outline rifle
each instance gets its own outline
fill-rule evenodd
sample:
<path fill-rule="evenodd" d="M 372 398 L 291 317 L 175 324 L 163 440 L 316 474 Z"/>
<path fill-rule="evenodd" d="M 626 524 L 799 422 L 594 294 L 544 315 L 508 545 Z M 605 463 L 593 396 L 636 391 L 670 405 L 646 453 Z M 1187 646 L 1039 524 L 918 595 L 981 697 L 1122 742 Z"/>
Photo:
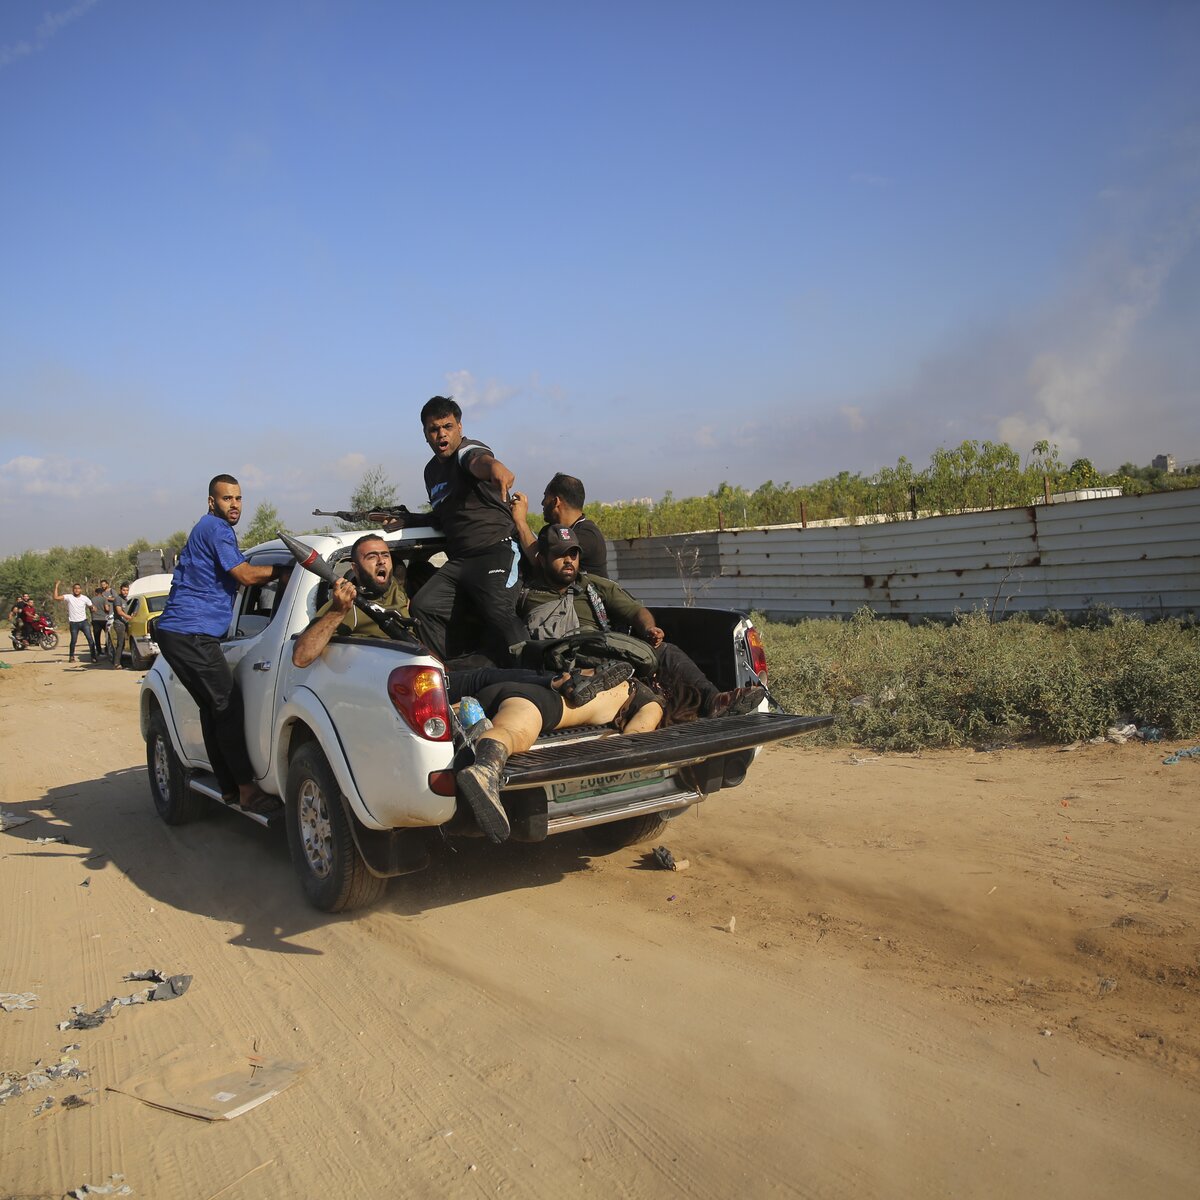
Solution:
<path fill-rule="evenodd" d="M 350 524 L 358 524 L 368 521 L 381 525 L 387 525 L 389 529 L 403 529 L 421 527 L 436 527 L 432 513 L 413 513 L 404 504 L 396 506 L 385 507 L 369 510 L 312 510 L 312 515 L 333 517 Z"/>
<path fill-rule="evenodd" d="M 414 632 L 417 623 L 411 618 L 403 617 L 368 601 L 359 592 L 353 601 L 356 608 L 370 616 L 390 637 L 407 641 L 415 641 Z M 288 548 L 301 567 L 313 573 L 332 586 L 339 578 L 334 570 L 315 550 L 281 530 L 278 535 Z"/>

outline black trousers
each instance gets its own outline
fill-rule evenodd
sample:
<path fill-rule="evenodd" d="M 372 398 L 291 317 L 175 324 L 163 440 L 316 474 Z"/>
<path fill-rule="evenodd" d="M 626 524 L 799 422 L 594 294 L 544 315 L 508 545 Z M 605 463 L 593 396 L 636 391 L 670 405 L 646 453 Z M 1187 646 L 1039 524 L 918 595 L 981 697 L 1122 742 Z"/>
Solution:
<path fill-rule="evenodd" d="M 204 634 L 190 634 L 156 628 L 155 637 L 161 653 L 198 707 L 206 752 L 223 794 L 236 792 L 238 785 L 254 783 L 255 778 L 246 747 L 244 709 L 241 695 L 217 638 Z"/>
<path fill-rule="evenodd" d="M 411 613 L 418 622 L 423 643 L 444 663 L 449 656 L 449 636 L 452 619 L 462 614 L 461 600 L 468 600 L 484 627 L 484 648 L 493 661 L 507 664 L 511 659 L 508 647 L 526 640 L 527 632 L 517 613 L 519 549 L 515 542 L 506 541 L 482 553 L 448 561 L 411 599 Z"/>
<path fill-rule="evenodd" d="M 104 638 L 106 627 L 106 620 L 102 619 L 97 620 L 93 618 L 91 624 L 96 652 L 99 653 L 103 650 L 101 644 Z"/>
<path fill-rule="evenodd" d="M 699 692 L 702 703 L 707 703 L 720 690 L 703 673 L 694 661 L 676 645 L 665 641 L 656 651 L 659 680 L 668 691 L 676 691 L 680 685 L 692 686 Z"/>

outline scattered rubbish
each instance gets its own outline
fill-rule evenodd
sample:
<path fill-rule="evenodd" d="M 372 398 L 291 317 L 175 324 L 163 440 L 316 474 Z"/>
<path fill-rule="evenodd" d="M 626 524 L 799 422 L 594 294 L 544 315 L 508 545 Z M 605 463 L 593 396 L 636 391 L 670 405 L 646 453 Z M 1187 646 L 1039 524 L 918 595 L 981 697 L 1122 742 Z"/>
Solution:
<path fill-rule="evenodd" d="M 62 1099 L 62 1107 L 65 1109 L 73 1109 L 88 1106 L 91 1102 L 76 1094 L 69 1094 Z"/>
<path fill-rule="evenodd" d="M 6 831 L 15 828 L 32 820 L 32 817 L 13 812 L 0 811 L 0 831 Z"/>
<path fill-rule="evenodd" d="M 1053 1031 L 1047 1028 L 1040 1030 L 1040 1036 L 1047 1037 L 1053 1037 Z"/>
<path fill-rule="evenodd" d="M 724 930 L 732 934 L 736 929 L 736 917 L 732 915 L 725 926 L 723 926 Z"/>
<path fill-rule="evenodd" d="M 87 1078 L 88 1072 L 80 1067 L 77 1059 L 65 1056 L 59 1062 L 51 1065 L 45 1065 L 39 1060 L 34 1064 L 34 1069 L 23 1074 L 11 1071 L 0 1074 L 0 1104 L 24 1093 L 34 1091 L 65 1079 L 78 1080 Z"/>
<path fill-rule="evenodd" d="M 53 1107 L 56 1103 L 55 1097 L 51 1095 L 44 1098 L 33 1110 L 32 1115 L 37 1116 Z"/>
<path fill-rule="evenodd" d="M 667 902 L 674 902 L 677 898 L 677 894 L 673 894 L 667 897 Z"/>
<path fill-rule="evenodd" d="M 230 1120 L 271 1099 L 292 1084 L 307 1068 L 307 1064 L 267 1058 L 258 1055 L 230 1056 L 216 1064 L 210 1059 L 189 1058 L 184 1048 L 177 1048 L 143 1072 L 117 1085 L 110 1085 L 109 1090 L 131 1096 L 151 1106 L 209 1121 Z"/>
<path fill-rule="evenodd" d="M 38 837 L 35 844 L 52 844 L 59 843 L 66 844 L 68 839 L 64 836 L 52 836 L 48 837 Z"/>
<path fill-rule="evenodd" d="M 690 866 L 690 861 L 686 859 L 676 859 L 668 848 L 660 845 L 653 850 L 651 856 L 657 865 L 663 869 L 678 871 L 687 870 Z"/>
<path fill-rule="evenodd" d="M 1183 759 L 1190 757 L 1200 756 L 1200 746 L 1197 746 L 1177 751 L 1162 760 L 1164 765 L 1171 765 L 1177 763 Z"/>
<path fill-rule="evenodd" d="M 675 869 L 675 860 L 671 851 L 666 846 L 658 846 L 652 850 L 652 857 L 661 868 L 671 870 Z"/>
<path fill-rule="evenodd" d="M 1116 744 L 1123 744 L 1137 735 L 1137 726 L 1131 723 L 1110 726 L 1106 731 L 1105 736 L 1107 740 Z"/>
<path fill-rule="evenodd" d="M 90 878 L 81 882 L 80 887 L 90 887 L 90 882 L 91 882 Z"/>
<path fill-rule="evenodd" d="M 32 993 L 0 993 L 0 1008 L 7 1012 L 22 1010 L 32 1010 L 39 997 Z"/>
<path fill-rule="evenodd" d="M 850 753 L 848 761 L 853 765 L 862 765 L 880 760 L 881 756 L 877 755 L 871 756 L 861 756 L 854 753 Z"/>
<path fill-rule="evenodd" d="M 1106 977 L 1098 980 L 1099 995 L 1105 995 L 1114 990 L 1118 986 L 1116 978 Z"/>
<path fill-rule="evenodd" d="M 1161 740 L 1164 732 L 1162 728 L 1157 726 L 1143 726 L 1137 730 L 1137 736 L 1143 740 L 1150 742 L 1156 742 Z"/>
<path fill-rule="evenodd" d="M 994 893 L 997 889 L 999 885 L 993 885 L 987 894 L 989 896 Z"/>
<path fill-rule="evenodd" d="M 123 1182 L 126 1177 L 120 1173 L 111 1175 L 107 1184 L 97 1185 L 85 1184 L 65 1193 L 74 1200 L 85 1200 L 94 1196 L 129 1195 L 133 1194 L 132 1188 Z"/>
<path fill-rule="evenodd" d="M 192 980 L 191 975 L 164 976 L 159 970 L 130 973 L 123 977 L 125 981 L 145 981 L 155 983 L 155 987 L 147 988 L 123 997 L 114 997 L 92 1012 L 85 1011 L 82 1005 L 76 1005 L 71 1008 L 72 1017 L 58 1024 L 58 1030 L 75 1029 L 93 1029 L 104 1023 L 119 1007 L 159 1000 L 170 1000 L 182 995 L 186 992 Z"/>

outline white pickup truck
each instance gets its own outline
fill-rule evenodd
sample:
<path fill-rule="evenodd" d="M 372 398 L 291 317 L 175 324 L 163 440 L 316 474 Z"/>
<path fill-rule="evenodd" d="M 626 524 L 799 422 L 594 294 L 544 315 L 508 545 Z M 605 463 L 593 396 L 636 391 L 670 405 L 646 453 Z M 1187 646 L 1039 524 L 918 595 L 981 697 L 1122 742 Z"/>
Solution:
<path fill-rule="evenodd" d="M 341 911 L 371 903 L 381 895 L 388 877 L 418 870 L 428 864 L 427 830 L 472 836 L 477 833 L 469 807 L 456 801 L 454 766 L 463 735 L 448 705 L 442 666 L 416 641 L 334 638 L 316 663 L 299 670 L 291 662 L 292 643 L 323 603 L 328 585 L 298 566 L 283 543 L 275 540 L 248 551 L 249 562 L 293 564 L 290 578 L 240 589 L 224 649 L 243 694 L 249 756 L 262 789 L 285 800 L 284 811 L 270 818 L 246 814 L 263 824 L 285 823 L 292 856 L 307 899 L 322 911 Z M 597 849 L 613 849 L 654 838 L 665 822 L 719 789 L 739 785 L 761 745 L 829 724 L 831 718 L 763 712 L 700 720 L 629 737 L 601 728 L 574 729 L 551 735 L 507 762 L 503 797 L 515 840 L 539 841 L 556 834 L 585 829 Z M 207 760 L 196 706 L 161 655 L 143 681 L 139 709 L 153 799 L 162 820 L 177 825 L 200 817 L 222 797 Z M 766 662 L 757 633 L 745 616 L 721 609 L 654 609 L 658 624 L 723 689 L 766 679 Z M 426 525 L 387 534 L 397 572 L 414 591 L 443 546 L 441 535 Z M 353 534 L 308 537 L 308 544 L 339 574 L 348 568 Z"/>

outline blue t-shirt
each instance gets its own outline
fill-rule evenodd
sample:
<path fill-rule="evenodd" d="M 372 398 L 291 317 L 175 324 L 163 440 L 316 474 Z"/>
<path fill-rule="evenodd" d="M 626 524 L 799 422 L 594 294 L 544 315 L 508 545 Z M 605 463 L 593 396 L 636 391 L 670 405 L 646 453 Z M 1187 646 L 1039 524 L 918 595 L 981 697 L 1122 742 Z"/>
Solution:
<path fill-rule="evenodd" d="M 219 637 L 226 636 L 232 618 L 233 604 L 239 585 L 229 572 L 245 560 L 238 547 L 236 536 L 228 522 L 210 513 L 205 515 L 194 527 L 176 565 L 166 606 L 156 623 L 158 628 L 181 633 L 199 633 Z"/>

